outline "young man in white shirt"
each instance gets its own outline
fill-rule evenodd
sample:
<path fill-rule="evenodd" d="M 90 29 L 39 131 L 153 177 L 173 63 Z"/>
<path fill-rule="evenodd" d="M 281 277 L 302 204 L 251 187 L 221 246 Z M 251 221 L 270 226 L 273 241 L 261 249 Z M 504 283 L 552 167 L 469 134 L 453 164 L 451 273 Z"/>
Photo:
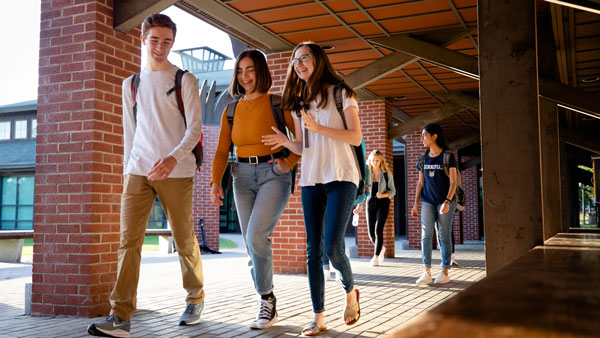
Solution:
<path fill-rule="evenodd" d="M 200 250 L 193 228 L 192 210 L 193 178 L 196 167 L 195 158 L 192 150 L 201 138 L 202 124 L 198 82 L 192 74 L 184 73 L 181 83 L 181 93 L 185 114 L 185 121 L 177 103 L 177 94 L 170 90 L 174 87 L 177 68 L 166 59 L 173 45 L 177 27 L 167 15 L 153 14 L 146 18 L 142 25 L 142 42 L 148 58 L 146 66 L 141 72 L 137 90 L 132 90 L 132 76 L 123 81 L 124 172 L 125 176 L 121 204 L 121 235 L 118 253 L 118 265 L 117 280 L 110 296 L 111 315 L 101 322 L 90 324 L 87 331 L 92 335 L 114 337 L 130 337 L 130 318 L 135 308 L 134 303 L 139 277 L 141 253 L 146 227 L 155 198 L 158 196 L 168 218 L 180 260 L 184 287 L 187 291 L 186 308 L 179 320 L 179 326 L 200 323 L 200 315 L 204 305 L 203 277 Z M 134 102 L 137 112 L 134 117 Z"/>

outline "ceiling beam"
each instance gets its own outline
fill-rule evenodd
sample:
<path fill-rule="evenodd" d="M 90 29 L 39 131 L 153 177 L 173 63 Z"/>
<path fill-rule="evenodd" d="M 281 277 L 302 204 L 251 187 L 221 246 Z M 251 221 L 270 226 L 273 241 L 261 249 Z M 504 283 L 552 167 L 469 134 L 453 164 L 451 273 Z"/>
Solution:
<path fill-rule="evenodd" d="M 356 89 L 355 91 L 361 100 L 374 100 L 381 99 L 380 97 L 374 94 L 370 91 L 364 88 L 358 88 L 360 89 Z"/>
<path fill-rule="evenodd" d="M 234 36 L 241 41 L 246 43 L 250 46 L 270 52 L 293 49 L 293 45 L 273 33 L 250 19 L 232 7 L 225 4 L 217 0 L 182 0 L 176 3 L 177 7 L 206 22 Z"/>
<path fill-rule="evenodd" d="M 392 114 L 394 118 L 400 121 L 405 123 L 412 119 L 412 117 L 401 110 L 397 107 L 395 105 L 391 104 L 392 108 Z"/>
<path fill-rule="evenodd" d="M 468 94 L 463 92 L 457 91 L 451 91 L 449 92 L 438 92 L 434 93 L 436 96 L 448 101 L 464 106 L 472 110 L 480 111 L 479 103 L 479 99 Z"/>
<path fill-rule="evenodd" d="M 114 18 L 113 23 L 113 27 L 115 30 L 125 34 L 142 23 L 145 18 L 150 14 L 159 13 L 177 2 L 177 0 L 122 0 L 118 1 L 114 1 L 113 16 Z"/>
<path fill-rule="evenodd" d="M 453 103 L 447 103 L 439 107 L 417 117 L 413 118 L 406 122 L 397 126 L 390 128 L 388 134 L 388 139 L 392 140 L 408 134 L 408 133 L 422 129 L 425 125 L 438 122 L 456 114 L 466 108 Z"/>
<path fill-rule="evenodd" d="M 357 70 L 349 74 L 345 77 L 345 81 L 354 89 L 361 88 L 402 68 L 419 60 L 419 58 L 409 54 L 404 53 L 399 50 L 376 60 L 368 65 Z M 472 32 L 471 30 L 463 30 L 465 31 L 454 32 L 442 36 L 438 34 L 425 35 L 421 39 L 439 41 L 441 45 L 451 44 L 464 38 Z"/>
<path fill-rule="evenodd" d="M 345 82 L 351 87 L 355 89 L 361 88 L 390 74 L 407 65 L 411 64 L 417 60 L 414 56 L 399 52 L 393 52 L 393 53 L 386 55 L 363 67 L 349 74 L 345 78 Z"/>
<path fill-rule="evenodd" d="M 470 168 L 477 165 L 481 164 L 481 156 L 476 156 L 478 157 L 473 158 L 470 160 L 459 164 L 459 168 L 461 172 Z"/>
<path fill-rule="evenodd" d="M 562 106 L 593 117 L 600 118 L 600 95 L 558 83 L 552 80 L 540 79 L 539 84 L 539 91 L 541 96 Z"/>
<path fill-rule="evenodd" d="M 587 133 L 579 131 L 574 131 L 570 129 L 564 128 L 560 128 L 559 132 L 560 140 L 561 141 L 589 151 L 600 155 L 600 135 L 596 134 Z"/>
<path fill-rule="evenodd" d="M 459 139 L 449 143 L 448 147 L 453 150 L 458 150 L 469 146 L 480 142 L 480 132 L 476 132 Z"/>
<path fill-rule="evenodd" d="M 394 51 L 402 52 L 411 55 L 415 57 L 424 59 L 431 63 L 469 77 L 479 79 L 478 70 L 478 59 L 475 57 L 456 52 L 440 46 L 417 39 L 403 35 L 396 35 L 391 37 L 385 37 L 370 39 L 371 42 Z"/>

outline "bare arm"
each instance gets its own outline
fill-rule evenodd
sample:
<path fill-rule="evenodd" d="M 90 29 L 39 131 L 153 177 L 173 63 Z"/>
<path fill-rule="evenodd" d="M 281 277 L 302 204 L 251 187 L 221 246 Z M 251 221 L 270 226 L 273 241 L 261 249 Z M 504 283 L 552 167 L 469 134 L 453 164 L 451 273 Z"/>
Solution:
<path fill-rule="evenodd" d="M 448 193 L 445 201 L 444 202 L 440 211 L 441 214 L 444 214 L 449 211 L 450 206 L 450 202 L 454 196 L 456 190 L 457 184 L 456 179 L 457 175 L 455 166 L 449 169 L 449 179 L 450 183 Z"/>
<path fill-rule="evenodd" d="M 414 218 L 418 216 L 418 203 L 420 199 L 420 194 L 423 188 L 424 176 L 423 172 L 419 172 L 419 178 L 416 189 L 415 194 L 415 198 L 413 206 L 411 210 L 411 214 Z"/>

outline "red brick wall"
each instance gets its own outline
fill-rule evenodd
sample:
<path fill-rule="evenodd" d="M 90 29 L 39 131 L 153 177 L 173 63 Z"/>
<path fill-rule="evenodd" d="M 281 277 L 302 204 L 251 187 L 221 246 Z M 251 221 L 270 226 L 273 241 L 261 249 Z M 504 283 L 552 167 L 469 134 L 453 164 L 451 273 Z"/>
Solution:
<path fill-rule="evenodd" d="M 462 213 L 463 225 L 463 232 L 464 240 L 480 240 L 479 227 L 479 208 L 478 204 L 479 186 L 477 174 L 477 166 L 475 166 L 462 171 L 463 179 L 463 185 L 465 192 L 466 207 Z"/>
<path fill-rule="evenodd" d="M 41 26 L 39 64 L 38 119 L 34 216 L 35 228 L 34 240 L 32 314 L 93 316 L 107 313 L 109 309 L 108 296 L 116 278 L 120 199 L 122 187 L 122 164 L 121 83 L 124 78 L 139 70 L 140 58 L 139 29 L 124 36 L 112 30 L 112 1 L 42 0 L 41 5 Z"/>
<path fill-rule="evenodd" d="M 425 149 L 422 144 L 420 136 L 421 132 L 420 130 L 407 135 L 406 140 L 405 154 L 406 166 L 406 175 L 407 179 L 406 183 L 407 191 L 407 205 L 408 223 L 407 236 L 410 249 L 421 249 L 421 234 L 420 211 L 419 207 L 419 216 L 415 218 L 411 216 L 410 212 L 413 206 L 415 198 L 415 191 L 418 181 L 418 172 L 416 169 L 419 157 Z"/>
<path fill-rule="evenodd" d="M 290 195 L 288 203 L 272 236 L 272 243 L 274 263 L 274 271 L 280 273 L 306 273 L 306 240 L 301 200 L 301 188 L 296 185 L 294 194 Z M 273 85 L 271 89 L 271 93 L 281 94 L 284 86 L 291 51 L 269 54 L 267 58 L 273 81 Z M 300 169 L 298 172 L 297 179 L 300 177 Z"/>
<path fill-rule="evenodd" d="M 203 126 L 204 162 L 200 170 L 196 172 L 194 179 L 193 214 L 194 224 L 194 229 L 199 243 L 202 244 L 202 238 L 200 226 L 200 219 L 204 220 L 206 239 L 208 247 L 215 250 L 219 250 L 219 207 L 213 206 L 210 200 L 210 185 L 212 164 L 217 147 L 220 128 L 219 126 L 208 126 Z"/>
<path fill-rule="evenodd" d="M 476 167 L 461 172 L 463 176 L 463 186 L 465 191 L 466 203 L 465 211 L 456 213 L 453 222 L 453 231 L 455 244 L 462 244 L 463 240 L 479 240 L 478 209 L 478 187 Z M 407 185 L 408 193 L 407 208 L 409 214 L 408 237 L 410 249 L 421 249 L 421 243 L 420 204 L 419 205 L 419 217 L 415 218 L 409 215 L 413 205 L 415 196 L 415 191 L 418 180 L 418 172 L 416 169 L 418 159 L 425 149 L 420 140 L 420 131 L 415 131 L 407 136 L 406 156 L 407 164 Z M 454 157 L 458 159 L 456 151 Z M 463 158 L 462 161 L 468 160 L 468 158 Z M 461 236 L 461 228 L 462 230 L 462 239 Z M 436 242 L 434 238 L 434 246 Z"/>
<path fill-rule="evenodd" d="M 372 100 L 359 102 L 359 114 L 361 121 L 361 126 L 366 148 L 366 156 L 368 157 L 370 152 L 374 150 L 379 150 L 383 155 L 391 171 L 393 172 L 393 155 L 392 142 L 387 140 L 387 131 L 391 125 L 392 111 L 391 103 L 383 100 Z M 368 232 L 368 227 L 366 219 L 366 211 L 363 207 L 360 217 L 358 229 L 358 257 L 370 257 L 374 255 L 374 246 L 369 237 Z M 395 246 L 394 235 L 394 217 L 393 200 L 390 204 L 388 217 L 384 229 L 384 243 L 387 257 L 394 257 Z"/>

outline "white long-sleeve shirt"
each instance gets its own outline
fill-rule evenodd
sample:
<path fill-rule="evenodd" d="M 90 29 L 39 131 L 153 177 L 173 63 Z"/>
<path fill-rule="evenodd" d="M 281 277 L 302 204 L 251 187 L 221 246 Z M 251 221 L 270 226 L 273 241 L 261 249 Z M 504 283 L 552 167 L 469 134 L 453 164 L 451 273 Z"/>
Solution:
<path fill-rule="evenodd" d="M 132 174 L 146 176 L 155 162 L 168 156 L 173 156 L 178 163 L 169 177 L 174 178 L 192 177 L 196 168 L 194 155 L 191 151 L 200 140 L 202 131 L 202 120 L 198 81 L 192 73 L 185 73 L 182 79 L 182 99 L 184 104 L 187 127 L 178 107 L 175 90 L 168 96 L 168 91 L 175 86 L 175 77 L 177 66 L 167 70 L 159 71 L 141 70 L 140 81 L 137 92 L 137 124 L 134 119 L 133 110 L 133 100 L 131 92 L 131 83 L 133 76 L 124 80 L 122 88 L 123 110 L 124 156 L 123 160 L 124 174 Z"/>

